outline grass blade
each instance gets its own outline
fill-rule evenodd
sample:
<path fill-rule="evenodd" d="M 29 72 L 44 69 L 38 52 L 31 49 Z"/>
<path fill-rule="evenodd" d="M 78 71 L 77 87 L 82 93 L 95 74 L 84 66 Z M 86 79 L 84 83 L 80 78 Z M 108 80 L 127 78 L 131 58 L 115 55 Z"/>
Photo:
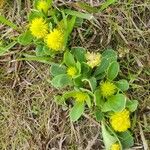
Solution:
<path fill-rule="evenodd" d="M 8 45 L 5 47 L 0 47 L 0 56 L 1 56 L 5 53 L 9 51 L 15 44 L 16 46 L 16 43 L 18 42 L 14 41 L 12 42 Z"/>
<path fill-rule="evenodd" d="M 85 19 L 90 20 L 94 18 L 93 15 L 87 13 L 83 13 L 76 11 L 68 9 L 65 9 L 64 11 L 66 14 L 74 16 Z"/>
<path fill-rule="evenodd" d="M 26 54 L 22 54 L 26 57 L 24 58 L 19 58 L 15 60 L 18 61 L 23 61 L 21 60 L 30 61 L 35 61 L 47 64 L 51 64 L 52 62 L 51 63 L 51 58 L 49 57 L 43 57 Z"/>
<path fill-rule="evenodd" d="M 117 2 L 117 0 L 108 0 L 102 4 L 100 8 L 100 11 L 102 11 L 107 8 L 110 6 L 108 5 L 115 4 L 113 3 Z"/>
<path fill-rule="evenodd" d="M 0 23 L 2 23 L 6 25 L 11 27 L 12 28 L 16 30 L 18 30 L 18 29 L 17 25 L 5 18 L 4 16 L 0 15 Z"/>

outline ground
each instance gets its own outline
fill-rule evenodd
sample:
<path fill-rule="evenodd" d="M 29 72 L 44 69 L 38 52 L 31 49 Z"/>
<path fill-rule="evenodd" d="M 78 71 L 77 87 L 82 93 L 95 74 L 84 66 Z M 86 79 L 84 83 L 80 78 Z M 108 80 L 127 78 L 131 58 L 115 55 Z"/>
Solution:
<path fill-rule="evenodd" d="M 88 110 L 85 114 L 78 122 L 74 123 L 70 122 L 68 115 L 68 111 L 63 109 L 54 102 L 53 97 L 58 91 L 52 88 L 47 80 L 50 80 L 49 70 L 49 66 L 41 63 L 28 61 L 14 61 L 18 58 L 22 56 L 22 53 L 27 53 L 34 50 L 34 47 L 30 46 L 23 47 L 17 44 L 10 51 L 0 58 L 0 131 L 0 150 L 22 150 L 20 149 L 29 150 L 58 150 L 100 150 L 104 149 L 101 137 L 100 127 L 91 116 Z M 112 48 L 118 51 L 121 68 L 120 77 L 127 79 L 130 83 L 130 89 L 126 94 L 131 98 L 139 101 L 139 105 L 138 109 L 133 116 L 133 125 L 132 129 L 135 137 L 135 144 L 132 150 L 147 150 L 150 145 L 150 63 L 150 0 L 138 0 L 134 1 L 128 0 L 120 1 L 102 12 L 94 14 L 95 19 L 95 23 L 86 20 L 82 26 L 75 29 L 72 34 L 72 42 L 68 44 L 71 46 L 82 46 L 93 51 L 102 51 L 106 48 Z M 26 17 L 32 6 L 31 0 L 24 0 L 22 3 L 21 0 L 15 0 L 13 1 L 7 1 L 0 11 L 3 15 L 20 26 L 27 26 Z M 6 43 L 12 40 L 18 33 L 0 23 L 0 38 L 6 41 Z M 55 6 L 63 5 L 84 12 L 82 9 L 72 3 L 74 1 L 54 0 Z M 97 6 L 103 2 L 99 0 L 86 0 L 90 5 Z"/>

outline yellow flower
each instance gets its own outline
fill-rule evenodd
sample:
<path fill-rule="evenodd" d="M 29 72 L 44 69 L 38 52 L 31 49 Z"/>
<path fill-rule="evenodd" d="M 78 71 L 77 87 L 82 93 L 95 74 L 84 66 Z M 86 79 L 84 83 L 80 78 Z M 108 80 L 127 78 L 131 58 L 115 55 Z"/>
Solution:
<path fill-rule="evenodd" d="M 112 96 L 116 91 L 116 87 L 113 83 L 106 81 L 108 82 L 103 82 L 100 87 L 102 95 L 105 97 Z"/>
<path fill-rule="evenodd" d="M 87 62 L 87 63 L 91 68 L 95 68 L 94 67 L 99 65 L 101 61 L 101 55 L 99 53 L 95 53 L 91 52 L 93 53 L 87 52 L 86 56 Z"/>
<path fill-rule="evenodd" d="M 74 67 L 69 67 L 67 70 L 67 74 L 72 77 L 74 77 L 77 73 L 77 69 Z"/>
<path fill-rule="evenodd" d="M 112 145 L 110 150 L 121 150 L 120 145 L 117 143 L 116 143 Z"/>
<path fill-rule="evenodd" d="M 37 37 L 38 38 L 43 38 L 47 35 L 48 31 L 48 25 L 43 18 L 37 18 L 33 19 L 30 26 L 30 30 L 33 36 Z"/>
<path fill-rule="evenodd" d="M 43 11 L 44 13 L 48 13 L 47 12 L 49 8 L 49 6 L 47 2 L 43 0 L 40 0 L 37 5 L 37 8 L 39 11 Z"/>
<path fill-rule="evenodd" d="M 130 128 L 131 125 L 130 120 L 130 114 L 128 110 L 124 109 L 123 111 L 114 113 L 110 118 L 110 122 L 114 130 L 119 132 L 123 132 L 127 130 L 129 128 Z"/>
<path fill-rule="evenodd" d="M 82 92 L 77 92 L 74 97 L 76 100 L 76 101 L 81 102 L 85 101 L 87 98 L 87 94 Z"/>
<path fill-rule="evenodd" d="M 59 51 L 63 50 L 64 44 L 64 34 L 62 30 L 58 29 L 55 29 L 49 33 L 46 38 L 46 42 L 49 48 L 50 48 L 55 51 Z"/>

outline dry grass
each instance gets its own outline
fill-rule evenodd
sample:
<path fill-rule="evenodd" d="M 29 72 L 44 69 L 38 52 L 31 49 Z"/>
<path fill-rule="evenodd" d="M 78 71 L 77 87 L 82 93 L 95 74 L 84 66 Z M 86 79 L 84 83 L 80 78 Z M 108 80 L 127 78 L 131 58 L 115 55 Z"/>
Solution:
<path fill-rule="evenodd" d="M 43 150 L 47 149 L 52 150 L 102 150 L 103 146 L 101 139 L 98 133 L 100 133 L 100 128 L 91 118 L 88 111 L 89 116 L 82 117 L 81 120 L 74 124 L 69 121 L 68 112 L 55 104 L 55 103 L 52 97 L 59 91 L 52 89 L 47 81 L 49 78 L 49 71 L 48 66 L 40 64 L 36 62 L 10 62 L 21 56 L 22 52 L 32 51 L 30 47 L 23 47 L 16 45 L 11 51 L 4 56 L 0 58 L 0 111 L 0 149 L 5 150 Z M 135 139 L 135 146 L 131 149 L 140 150 L 148 150 L 148 142 L 150 148 L 150 67 L 150 4 L 150 0 L 138 0 L 136 1 L 121 1 L 112 7 L 102 13 L 94 14 L 96 21 L 95 26 L 91 22 L 87 21 L 81 27 L 74 30 L 73 34 L 73 39 L 69 46 L 83 46 L 90 50 L 102 50 L 107 47 L 111 47 L 117 50 L 120 56 L 120 62 L 122 65 L 120 75 L 130 81 L 131 87 L 130 91 L 127 93 L 130 98 L 136 99 L 140 102 L 139 110 L 133 115 L 133 123 L 137 118 L 137 122 L 133 128 Z M 25 0 L 24 3 L 19 0 L 7 1 L 7 2 L 2 12 L 5 16 L 19 25 L 26 25 L 26 15 L 32 6 L 30 0 Z M 7 45 L 17 33 L 11 29 L 0 24 L 0 30 L 1 38 L 5 39 Z M 61 5 L 65 3 L 69 7 L 80 10 L 82 10 L 75 6 L 70 2 L 60 1 L 59 3 L 55 1 L 56 5 Z M 97 5 L 102 2 L 95 0 L 89 0 L 88 2 L 92 5 Z"/>

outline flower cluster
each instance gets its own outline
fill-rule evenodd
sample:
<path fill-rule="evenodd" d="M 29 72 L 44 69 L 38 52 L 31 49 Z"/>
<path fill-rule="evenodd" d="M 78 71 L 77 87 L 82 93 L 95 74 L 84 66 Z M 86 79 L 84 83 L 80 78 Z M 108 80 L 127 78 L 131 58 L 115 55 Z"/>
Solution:
<path fill-rule="evenodd" d="M 136 110 L 138 103 L 136 100 L 131 100 L 126 96 L 125 91 L 129 90 L 129 85 L 128 81 L 120 78 L 119 74 L 120 70 L 120 66 L 117 60 L 117 52 L 112 49 L 107 49 L 100 52 L 94 52 L 81 47 L 72 47 L 67 45 L 68 40 L 72 40 L 70 35 L 75 25 L 76 21 L 76 17 L 80 17 L 80 15 L 72 15 L 76 12 L 71 13 L 66 11 L 56 10 L 52 5 L 51 1 L 43 0 L 37 0 L 35 3 L 35 7 L 29 16 L 29 23 L 28 30 L 19 37 L 18 40 L 23 45 L 33 44 L 36 46 L 35 53 L 38 57 L 35 56 L 36 60 L 39 60 L 44 63 L 51 64 L 50 68 L 51 78 L 50 84 L 58 89 L 63 89 L 63 93 L 59 93 L 59 95 L 55 97 L 59 104 L 64 105 L 69 109 L 72 105 L 72 107 L 69 114 L 71 121 L 77 121 L 83 114 L 85 109 L 89 109 L 94 118 L 99 122 L 101 122 L 102 128 L 102 133 L 106 149 L 111 150 L 120 150 L 128 148 L 133 145 L 133 141 L 131 133 L 130 134 L 132 124 L 131 123 L 132 113 Z M 121 140 L 126 136 L 126 141 Z M 68 103 L 65 102 L 69 99 Z"/>
<path fill-rule="evenodd" d="M 126 131 L 129 127 L 130 128 L 131 125 L 130 120 L 130 115 L 129 117 L 130 113 L 128 110 L 124 109 L 123 111 L 114 113 L 110 118 L 110 122 L 115 131 L 122 132 Z"/>

